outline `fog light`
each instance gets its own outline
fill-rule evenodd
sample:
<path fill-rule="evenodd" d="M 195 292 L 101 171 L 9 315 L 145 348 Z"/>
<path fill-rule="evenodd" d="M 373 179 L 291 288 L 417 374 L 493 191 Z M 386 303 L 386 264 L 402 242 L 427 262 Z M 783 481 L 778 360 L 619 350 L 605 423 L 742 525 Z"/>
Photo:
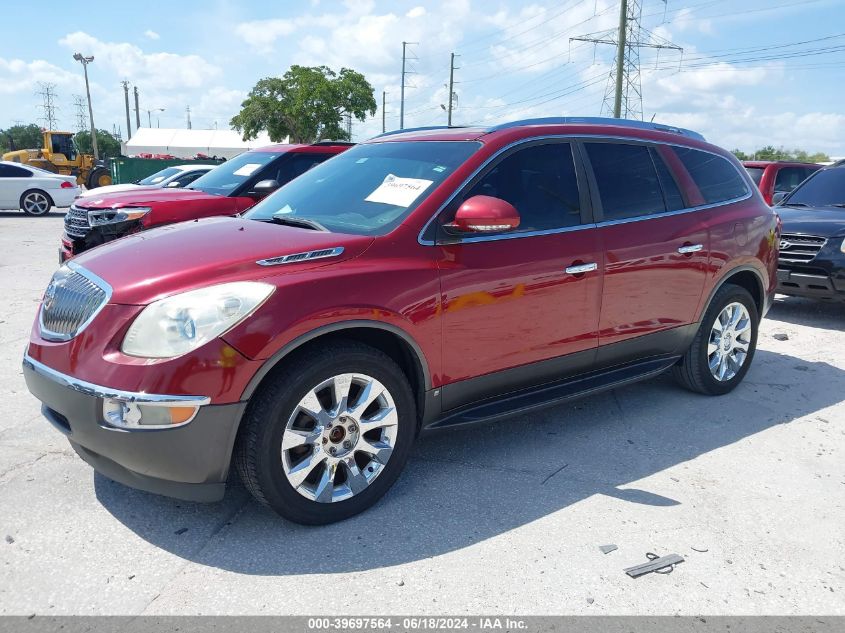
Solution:
<path fill-rule="evenodd" d="M 199 406 L 176 403 L 172 404 L 156 403 L 138 403 L 109 399 L 105 399 L 103 407 L 103 414 L 105 422 L 110 426 L 126 429 L 154 429 L 173 428 L 189 423 L 195 416 L 199 410 Z"/>

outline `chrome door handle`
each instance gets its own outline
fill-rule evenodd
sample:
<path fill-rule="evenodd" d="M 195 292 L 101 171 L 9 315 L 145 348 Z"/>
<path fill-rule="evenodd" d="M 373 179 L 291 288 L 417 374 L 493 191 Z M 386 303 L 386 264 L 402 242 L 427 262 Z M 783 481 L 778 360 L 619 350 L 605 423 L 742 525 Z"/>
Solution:
<path fill-rule="evenodd" d="M 704 248 L 702 244 L 694 244 L 692 245 L 685 245 L 678 248 L 677 251 L 680 254 L 689 254 L 699 252 Z"/>
<path fill-rule="evenodd" d="M 565 269 L 565 273 L 573 275 L 580 274 L 597 270 L 597 263 L 587 263 L 583 264 L 570 266 Z"/>

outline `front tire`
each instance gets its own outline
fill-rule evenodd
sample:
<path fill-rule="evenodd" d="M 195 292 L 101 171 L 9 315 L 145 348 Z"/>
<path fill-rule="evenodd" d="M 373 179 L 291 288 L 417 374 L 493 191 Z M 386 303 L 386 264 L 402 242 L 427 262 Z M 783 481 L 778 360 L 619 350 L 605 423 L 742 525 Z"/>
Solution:
<path fill-rule="evenodd" d="M 306 350 L 285 359 L 283 367 L 269 376 L 248 406 L 234 452 L 235 465 L 245 486 L 257 500 L 287 519 L 298 523 L 314 525 L 336 522 L 360 513 L 378 501 L 397 479 L 408 457 L 415 436 L 417 414 L 411 389 L 401 369 L 391 358 L 372 347 L 354 342 L 342 343 Z"/>
<path fill-rule="evenodd" d="M 731 284 L 725 284 L 714 296 L 703 317 L 698 331 L 690 347 L 678 364 L 673 367 L 673 374 L 680 384 L 693 391 L 708 395 L 722 395 L 731 391 L 742 381 L 750 366 L 756 349 L 759 321 L 757 306 L 749 292 L 744 288 Z"/>
<path fill-rule="evenodd" d="M 98 187 L 111 185 L 112 183 L 111 175 L 108 169 L 102 167 L 98 167 L 93 169 L 89 175 L 86 185 L 88 189 L 93 189 Z"/>
<path fill-rule="evenodd" d="M 21 210 L 26 214 L 32 216 L 41 216 L 46 215 L 54 204 L 49 194 L 41 190 L 30 190 L 23 193 L 19 201 Z"/>

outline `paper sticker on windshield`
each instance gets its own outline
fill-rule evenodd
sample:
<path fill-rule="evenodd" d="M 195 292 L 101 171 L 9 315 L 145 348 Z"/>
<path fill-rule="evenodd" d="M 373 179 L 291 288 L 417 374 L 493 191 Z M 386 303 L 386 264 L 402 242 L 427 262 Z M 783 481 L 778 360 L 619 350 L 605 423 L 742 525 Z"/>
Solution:
<path fill-rule="evenodd" d="M 260 163 L 247 163 L 232 173 L 237 176 L 249 176 L 253 174 L 256 170 L 262 166 Z"/>
<path fill-rule="evenodd" d="M 392 174 L 388 174 L 381 185 L 368 196 L 365 199 L 366 201 L 382 203 L 402 207 L 408 207 L 434 182 L 430 180 L 398 177 Z"/>

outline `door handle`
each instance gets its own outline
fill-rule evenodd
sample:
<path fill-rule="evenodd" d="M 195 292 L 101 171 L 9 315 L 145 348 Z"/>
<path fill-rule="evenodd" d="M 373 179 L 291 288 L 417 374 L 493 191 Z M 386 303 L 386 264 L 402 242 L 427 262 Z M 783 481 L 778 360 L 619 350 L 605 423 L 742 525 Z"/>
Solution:
<path fill-rule="evenodd" d="M 566 268 L 565 271 L 568 274 L 576 275 L 597 270 L 597 263 L 587 263 L 585 264 L 573 265 Z"/>
<path fill-rule="evenodd" d="M 690 254 L 702 251 L 704 248 L 702 244 L 693 244 L 691 245 L 685 245 L 678 248 L 677 251 L 680 254 Z"/>

